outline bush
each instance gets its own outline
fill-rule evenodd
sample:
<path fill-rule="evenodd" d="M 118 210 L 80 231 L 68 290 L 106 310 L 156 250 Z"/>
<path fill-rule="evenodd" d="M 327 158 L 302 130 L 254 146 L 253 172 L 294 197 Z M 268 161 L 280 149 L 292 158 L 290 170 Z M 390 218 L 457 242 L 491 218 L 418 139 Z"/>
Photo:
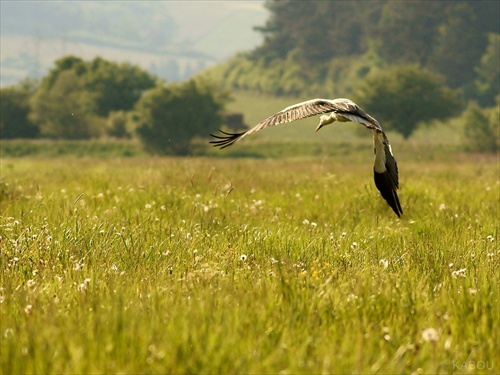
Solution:
<path fill-rule="evenodd" d="M 464 124 L 464 140 L 465 146 L 468 151 L 479 152 L 498 152 L 500 149 L 499 129 L 500 123 L 500 106 L 498 105 L 491 109 L 481 109 L 475 102 L 471 102 L 462 116 Z"/>
<path fill-rule="evenodd" d="M 127 112 L 123 111 L 113 111 L 108 114 L 107 123 L 106 134 L 111 137 L 118 138 L 130 138 L 131 136 L 127 128 Z"/>
<path fill-rule="evenodd" d="M 29 99 L 32 92 L 33 84 L 27 81 L 15 86 L 0 89 L 0 138 L 4 139 L 23 138 L 37 138 L 39 134 L 39 129 L 28 117 L 30 109 L 29 104 Z"/>
<path fill-rule="evenodd" d="M 40 89 L 31 97 L 31 108 L 30 119 L 39 125 L 42 135 L 50 138 L 71 139 L 75 140 L 80 139 L 88 139 L 97 137 L 100 135 L 104 120 L 95 114 L 95 105 L 92 95 L 84 89 L 82 81 L 73 70 L 67 70 L 58 75 L 50 90 Z"/>
<path fill-rule="evenodd" d="M 369 113 L 380 120 L 384 129 L 394 130 L 407 138 L 415 131 L 419 123 L 436 119 L 445 119 L 460 113 L 462 104 L 458 97 L 457 92 L 443 85 L 443 77 L 417 66 L 397 66 L 381 71 L 376 71 L 369 74 L 364 82 L 359 86 L 354 95 L 356 101 Z"/>
<path fill-rule="evenodd" d="M 163 84 L 147 92 L 138 102 L 133 116 L 137 134 L 149 152 L 159 154 L 185 155 L 190 153 L 190 144 L 192 139 L 198 136 L 205 136 L 222 124 L 222 111 L 227 97 L 208 85 L 192 80 L 180 85 L 169 85 Z"/>

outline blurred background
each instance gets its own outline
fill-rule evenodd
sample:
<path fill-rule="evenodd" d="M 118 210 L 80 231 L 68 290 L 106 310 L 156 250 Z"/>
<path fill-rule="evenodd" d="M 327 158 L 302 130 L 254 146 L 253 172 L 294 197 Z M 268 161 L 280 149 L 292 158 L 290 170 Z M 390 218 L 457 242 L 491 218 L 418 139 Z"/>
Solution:
<path fill-rule="evenodd" d="M 210 133 L 221 127 L 235 131 L 244 129 L 288 105 L 315 97 L 349 97 L 375 117 L 399 141 L 436 144 L 460 151 L 498 152 L 499 146 L 500 33 L 499 1 L 288 1 L 90 1 L 1 1 L 1 107 L 0 132 L 3 156 L 22 154 L 41 145 L 5 141 L 22 139 L 121 142 L 132 154 L 141 149 L 154 154 L 188 155 L 211 154 L 206 142 Z M 335 139 L 315 136 L 309 125 L 317 120 L 305 120 L 295 126 L 258 133 L 249 143 L 273 145 L 284 142 L 305 143 L 302 151 L 313 155 L 324 151 L 307 143 L 355 142 L 369 133 L 341 125 Z M 247 153 L 266 153 L 266 147 L 260 147 Z"/>
<path fill-rule="evenodd" d="M 254 31 L 252 26 L 264 24 L 268 14 L 263 1 L 114 1 L 101 2 L 97 1 L 1 1 L 1 33 L 2 55 L 1 85 L 4 86 L 17 83 L 26 77 L 42 78 L 59 58 L 66 55 L 75 55 L 89 60 L 99 56 L 108 60 L 133 63 L 169 81 L 179 81 L 187 79 L 204 68 L 226 60 L 239 51 L 253 49 L 262 42 L 262 35 Z"/>

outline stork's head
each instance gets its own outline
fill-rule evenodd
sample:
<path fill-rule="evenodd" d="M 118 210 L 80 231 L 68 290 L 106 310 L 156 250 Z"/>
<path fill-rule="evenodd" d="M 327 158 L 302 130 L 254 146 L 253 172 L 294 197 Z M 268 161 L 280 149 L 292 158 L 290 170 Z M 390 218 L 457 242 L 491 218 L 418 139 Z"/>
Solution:
<path fill-rule="evenodd" d="M 326 115 L 322 115 L 320 118 L 320 122 L 315 131 L 317 132 L 318 131 L 324 126 L 333 123 L 337 119 L 335 115 L 336 114 L 332 112 L 331 114 Z"/>

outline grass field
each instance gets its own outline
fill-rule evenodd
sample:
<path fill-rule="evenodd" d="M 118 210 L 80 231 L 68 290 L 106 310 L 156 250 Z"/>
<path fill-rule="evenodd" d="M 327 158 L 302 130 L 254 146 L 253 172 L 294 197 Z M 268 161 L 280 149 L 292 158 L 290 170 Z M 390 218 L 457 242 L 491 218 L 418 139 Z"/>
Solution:
<path fill-rule="evenodd" d="M 400 171 L 403 218 L 398 219 L 378 194 L 372 181 L 371 147 L 367 146 L 350 152 L 315 157 L 257 158 L 84 158 L 5 158 L 1 160 L 0 210 L 1 282 L 0 297 L 1 373 L 357 373 L 500 373 L 499 335 L 499 171 L 497 158 L 459 154 L 433 156 L 432 149 L 422 153 L 425 157 L 415 159 L 409 147 L 396 148 Z"/>

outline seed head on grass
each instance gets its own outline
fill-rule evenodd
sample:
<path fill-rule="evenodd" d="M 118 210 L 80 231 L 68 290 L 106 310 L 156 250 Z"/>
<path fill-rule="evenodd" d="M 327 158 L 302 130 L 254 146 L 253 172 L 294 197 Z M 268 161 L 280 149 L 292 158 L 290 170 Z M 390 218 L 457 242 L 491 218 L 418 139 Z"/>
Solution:
<path fill-rule="evenodd" d="M 435 329 L 431 327 L 426 329 L 422 332 L 422 338 L 424 342 L 437 342 L 439 339 L 439 334 L 436 329 Z"/>
<path fill-rule="evenodd" d="M 25 313 L 29 315 L 29 313 L 30 315 L 33 309 L 33 306 L 31 304 L 27 304 L 29 305 L 26 305 L 25 310 L 24 308 Z"/>

